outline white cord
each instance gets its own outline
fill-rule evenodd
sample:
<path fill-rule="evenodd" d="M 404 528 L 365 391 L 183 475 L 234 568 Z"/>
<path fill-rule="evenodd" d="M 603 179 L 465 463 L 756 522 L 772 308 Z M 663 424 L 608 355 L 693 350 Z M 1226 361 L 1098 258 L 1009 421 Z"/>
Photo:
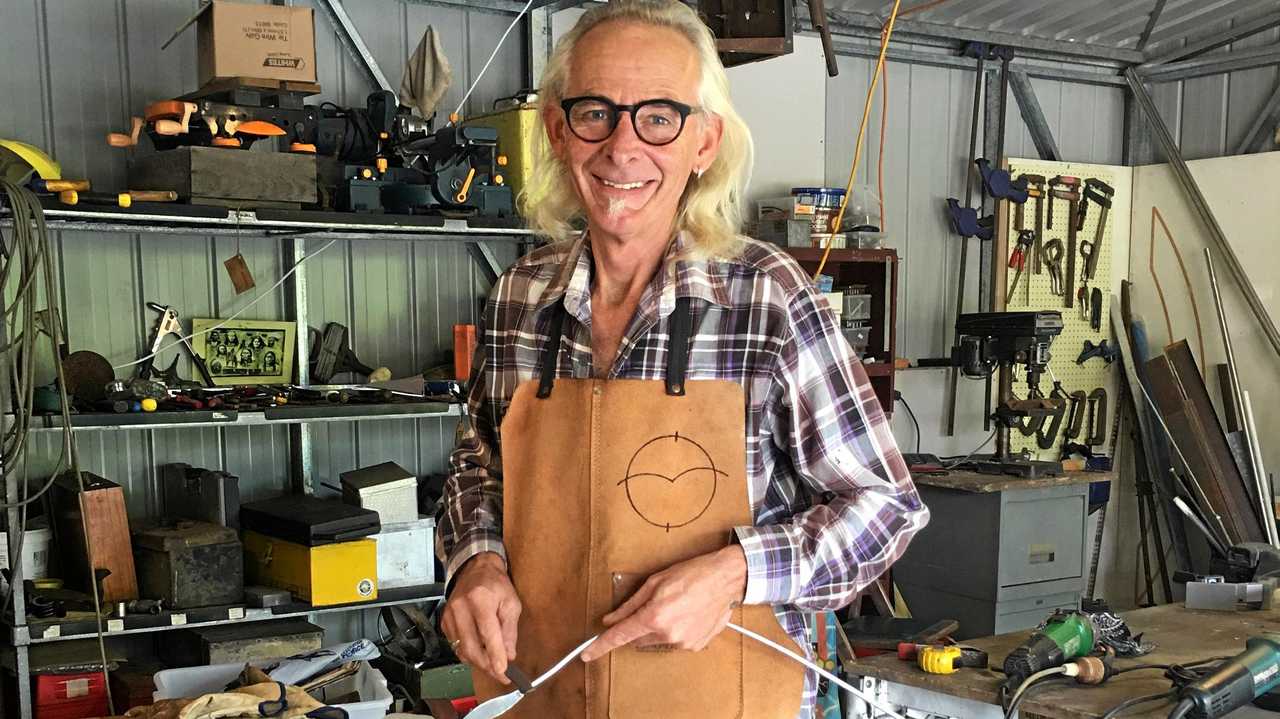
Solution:
<path fill-rule="evenodd" d="M 1039 671 L 1031 675 L 1025 680 L 1024 680 L 1010 699 L 1011 705 L 1018 700 L 1019 696 L 1025 692 L 1031 685 L 1043 678 L 1059 674 L 1070 674 L 1068 667 L 1075 667 L 1078 674 L 1078 667 L 1073 664 L 1067 664 Z"/>
<path fill-rule="evenodd" d="M 582 653 L 589 646 L 598 639 L 599 635 L 594 635 L 565 656 L 560 661 L 530 683 L 532 687 L 536 688 L 562 669 L 568 663 Z"/>
<path fill-rule="evenodd" d="M 308 260 L 320 254 L 338 241 L 331 240 L 316 251 L 301 258 L 270 287 L 262 291 L 237 312 L 216 324 L 199 332 L 184 336 L 149 354 L 133 361 L 112 367 L 113 370 L 120 370 L 140 364 L 155 357 L 161 353 L 177 346 L 181 343 L 221 328 L 241 315 L 279 287 L 299 268 Z"/>
<path fill-rule="evenodd" d="M 730 622 L 728 627 L 777 651 L 806 666 L 880 711 L 886 716 L 896 719 L 906 719 L 891 708 L 874 700 L 847 682 L 804 657 L 761 635 Z"/>
<path fill-rule="evenodd" d="M 501 36 L 491 54 L 476 76 L 453 114 L 455 116 L 459 115 L 481 79 L 487 71 L 510 33 L 532 6 L 534 0 L 529 0 L 527 2 Z"/>

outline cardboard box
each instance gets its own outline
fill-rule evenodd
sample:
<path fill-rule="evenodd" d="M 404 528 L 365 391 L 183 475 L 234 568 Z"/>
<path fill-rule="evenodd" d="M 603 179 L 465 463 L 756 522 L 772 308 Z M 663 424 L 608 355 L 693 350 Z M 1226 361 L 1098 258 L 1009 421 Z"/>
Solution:
<path fill-rule="evenodd" d="M 213 80 L 240 77 L 302 82 L 316 82 L 315 40 L 312 8 L 230 2 L 215 0 L 200 9 L 193 21 L 197 22 L 198 79 L 201 86 Z"/>

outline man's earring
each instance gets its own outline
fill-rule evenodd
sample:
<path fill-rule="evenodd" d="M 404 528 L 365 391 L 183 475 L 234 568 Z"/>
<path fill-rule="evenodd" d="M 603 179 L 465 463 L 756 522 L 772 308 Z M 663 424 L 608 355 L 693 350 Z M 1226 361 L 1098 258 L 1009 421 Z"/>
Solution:
<path fill-rule="evenodd" d="M 703 168 L 699 168 L 695 170 L 695 174 L 697 178 L 701 179 L 704 173 L 704 169 Z"/>

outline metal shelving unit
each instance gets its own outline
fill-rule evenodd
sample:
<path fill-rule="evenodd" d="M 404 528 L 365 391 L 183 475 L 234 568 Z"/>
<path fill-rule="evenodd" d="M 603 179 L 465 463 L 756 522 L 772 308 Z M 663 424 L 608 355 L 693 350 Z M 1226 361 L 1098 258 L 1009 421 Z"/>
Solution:
<path fill-rule="evenodd" d="M 497 242 L 532 243 L 532 234 L 520 228 L 482 220 L 270 210 L 255 211 L 140 203 L 129 209 L 102 207 L 67 208 L 51 205 L 45 209 L 49 231 L 86 231 L 123 235 L 138 234 L 237 235 L 279 238 L 283 243 L 284 265 L 297 268 L 287 282 L 286 318 L 305 328 L 307 321 L 306 241 L 311 240 L 466 242 L 473 260 L 493 281 L 503 271 L 486 243 Z M 311 423 L 455 417 L 463 412 L 459 405 L 434 402 L 408 402 L 379 405 L 346 405 L 277 407 L 259 412 L 219 410 L 108 415 L 94 414 L 76 415 L 71 423 L 75 433 L 204 427 L 287 425 L 290 433 L 290 464 L 294 492 L 313 492 Z M 377 601 L 319 608 L 304 604 L 293 604 L 268 610 L 239 607 L 217 607 L 144 617 L 104 620 L 105 637 L 166 631 L 174 628 L 207 626 L 370 609 L 397 604 L 442 600 L 442 585 L 385 590 Z M 27 621 L 20 556 L 14 558 L 13 614 L 3 618 L 14 652 L 19 716 L 31 717 L 30 646 L 38 643 L 97 637 L 93 619 L 71 622 Z M 298 332 L 295 359 L 298 384 L 309 383 L 309 340 L 307 332 Z M 5 496 L 10 503 L 18 497 L 18 478 L 4 467 Z M 33 432 L 62 432 L 59 417 L 44 417 Z M 20 528 L 16 508 L 7 512 L 10 545 Z M 0 383 L 0 407 L 11 409 L 7 383 Z M 12 228 L 12 219 L 0 213 L 0 226 Z M 6 332 L 0 322 L 0 345 Z"/>
<path fill-rule="evenodd" d="M 206 607 L 177 611 L 165 611 L 156 615 L 130 615 L 124 618 L 104 618 L 100 619 L 104 638 L 169 631 L 180 629 L 247 623 L 277 619 L 302 618 L 322 614 L 371 609 L 410 603 L 440 601 L 443 597 L 444 584 L 436 584 L 381 590 L 378 599 L 357 603 L 319 607 L 300 602 L 269 608 L 256 608 L 237 605 Z M 16 645 L 31 645 L 74 640 L 96 638 L 95 623 L 92 618 L 80 619 L 37 619 L 22 627 L 8 627 L 10 640 Z"/>

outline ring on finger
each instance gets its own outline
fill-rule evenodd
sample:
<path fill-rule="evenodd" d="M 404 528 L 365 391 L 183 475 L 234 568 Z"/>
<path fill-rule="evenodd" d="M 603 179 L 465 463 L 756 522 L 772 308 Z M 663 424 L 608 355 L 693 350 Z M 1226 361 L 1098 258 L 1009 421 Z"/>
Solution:
<path fill-rule="evenodd" d="M 450 649 L 455 651 L 461 645 L 463 640 L 459 638 L 460 639 L 455 639 L 450 642 Z"/>

